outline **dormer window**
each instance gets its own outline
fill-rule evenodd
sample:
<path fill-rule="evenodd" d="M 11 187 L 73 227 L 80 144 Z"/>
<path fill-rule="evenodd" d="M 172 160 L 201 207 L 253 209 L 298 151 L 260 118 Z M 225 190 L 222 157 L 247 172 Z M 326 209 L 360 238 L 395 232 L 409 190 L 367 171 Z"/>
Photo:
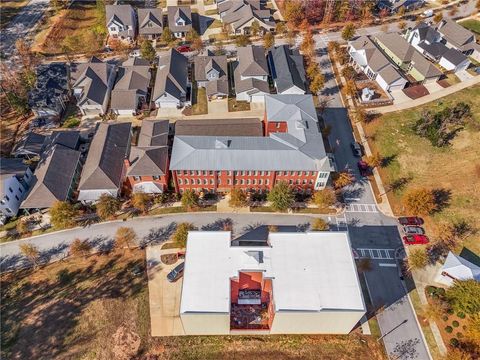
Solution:
<path fill-rule="evenodd" d="M 176 21 L 176 25 L 179 26 L 185 26 L 185 22 L 182 18 L 178 18 Z"/>

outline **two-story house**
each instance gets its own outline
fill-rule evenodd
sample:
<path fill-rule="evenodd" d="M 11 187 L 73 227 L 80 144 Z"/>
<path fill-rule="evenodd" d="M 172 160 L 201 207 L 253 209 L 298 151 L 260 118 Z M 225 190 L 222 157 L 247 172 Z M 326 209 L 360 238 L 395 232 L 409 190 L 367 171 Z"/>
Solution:
<path fill-rule="evenodd" d="M 235 91 L 237 100 L 242 101 L 264 103 L 265 95 L 270 93 L 268 81 L 269 72 L 265 52 L 264 46 L 250 45 L 245 47 L 239 47 L 237 50 L 237 61 L 234 65 Z"/>
<path fill-rule="evenodd" d="M 163 32 L 163 14 L 161 8 L 139 8 L 137 10 L 138 18 L 139 34 L 142 38 L 151 39 L 151 40 L 159 38 Z"/>
<path fill-rule="evenodd" d="M 273 31 L 275 28 L 275 22 L 273 18 L 271 10 L 264 7 L 264 2 L 257 0 L 225 0 L 217 5 L 219 14 L 222 21 L 233 34 L 251 34 L 252 23 L 256 22 L 261 32 Z"/>
<path fill-rule="evenodd" d="M 71 69 L 71 76 L 73 93 L 77 101 L 77 105 L 80 109 L 83 115 L 102 115 L 106 114 L 111 91 L 115 82 L 116 74 L 116 65 L 105 62 L 93 56 L 87 63 L 80 63 L 72 64 Z"/>
<path fill-rule="evenodd" d="M 195 80 L 198 86 L 206 89 L 206 93 L 208 100 L 223 98 L 228 97 L 228 78 L 227 59 L 226 55 L 216 56 L 208 52 L 203 56 L 196 56 L 194 59 L 194 68 Z"/>
<path fill-rule="evenodd" d="M 167 6 L 168 27 L 176 38 L 184 38 L 187 33 L 192 29 L 192 19 L 191 8 L 188 6 Z"/>
<path fill-rule="evenodd" d="M 23 159 L 9 158 L 0 158 L 0 179 L 1 183 L 0 190 L 0 214 L 8 218 L 17 215 L 21 203 L 24 199 L 30 187 L 33 178 L 33 174 L 28 165 L 23 162 Z"/>
<path fill-rule="evenodd" d="M 463 53 L 464 55 L 473 57 L 476 61 L 480 61 L 480 45 L 476 43 L 476 39 L 475 34 L 465 28 L 454 21 L 447 19 L 440 22 L 437 28 L 438 32 L 441 34 L 444 40 L 447 47 L 456 49 Z"/>
<path fill-rule="evenodd" d="M 267 57 L 271 75 L 278 93 L 281 94 L 305 94 L 307 90 L 305 69 L 304 68 L 304 59 L 297 49 L 290 49 L 288 45 L 282 45 L 270 49 Z"/>
<path fill-rule="evenodd" d="M 111 37 L 131 42 L 136 39 L 137 31 L 137 17 L 136 13 L 134 9 L 131 5 L 105 5 L 106 17 L 106 26 Z"/>

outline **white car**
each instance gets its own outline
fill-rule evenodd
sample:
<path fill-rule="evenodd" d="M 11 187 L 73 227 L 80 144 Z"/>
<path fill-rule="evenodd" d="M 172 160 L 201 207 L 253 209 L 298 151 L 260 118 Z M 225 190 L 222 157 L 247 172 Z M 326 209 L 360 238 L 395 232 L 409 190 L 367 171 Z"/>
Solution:
<path fill-rule="evenodd" d="M 129 56 L 132 57 L 140 57 L 141 53 L 140 55 L 140 51 L 139 49 L 135 49 L 137 50 L 132 50 L 134 51 L 130 52 Z"/>

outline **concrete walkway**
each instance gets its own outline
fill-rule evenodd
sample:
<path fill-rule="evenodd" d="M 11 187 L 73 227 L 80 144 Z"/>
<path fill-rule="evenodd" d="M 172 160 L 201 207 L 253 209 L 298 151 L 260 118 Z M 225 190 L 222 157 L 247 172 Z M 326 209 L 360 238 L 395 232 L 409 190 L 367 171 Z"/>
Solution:
<path fill-rule="evenodd" d="M 445 88 L 434 93 L 421 97 L 421 98 L 404 103 L 391 105 L 392 106 L 381 107 L 370 109 L 369 108 L 368 112 L 373 113 L 379 113 L 381 114 L 404 110 L 422 105 L 452 94 L 456 92 L 475 85 L 480 83 L 480 75 L 473 78 L 453 85 L 447 88 Z"/>

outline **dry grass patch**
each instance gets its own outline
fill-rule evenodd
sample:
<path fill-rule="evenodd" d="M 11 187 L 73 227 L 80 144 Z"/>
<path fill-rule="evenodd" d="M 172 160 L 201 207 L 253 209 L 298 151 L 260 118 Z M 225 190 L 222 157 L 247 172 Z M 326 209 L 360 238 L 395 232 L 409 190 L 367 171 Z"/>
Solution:
<path fill-rule="evenodd" d="M 434 102 L 409 110 L 383 115 L 374 121 L 366 125 L 365 129 L 373 152 L 378 152 L 384 157 L 386 165 L 379 170 L 387 190 L 390 186 L 396 188 L 387 193 L 395 214 L 405 214 L 401 199 L 406 189 L 413 188 L 443 189 L 447 196 L 447 206 L 441 211 L 426 220 L 427 228 L 432 235 L 438 224 L 444 221 L 456 221 L 464 219 L 480 230 L 480 215 L 478 208 L 480 201 L 480 177 L 478 168 L 480 163 L 480 86 L 476 85 Z M 433 147 L 428 140 L 420 137 L 415 134 L 412 127 L 423 111 L 427 109 L 439 111 L 447 106 L 452 106 L 462 101 L 471 105 L 473 117 L 471 124 L 457 134 L 450 147 L 441 148 Z M 480 255 L 480 232 L 466 240 L 465 246 Z M 396 187 L 400 182 L 402 186 Z"/>

